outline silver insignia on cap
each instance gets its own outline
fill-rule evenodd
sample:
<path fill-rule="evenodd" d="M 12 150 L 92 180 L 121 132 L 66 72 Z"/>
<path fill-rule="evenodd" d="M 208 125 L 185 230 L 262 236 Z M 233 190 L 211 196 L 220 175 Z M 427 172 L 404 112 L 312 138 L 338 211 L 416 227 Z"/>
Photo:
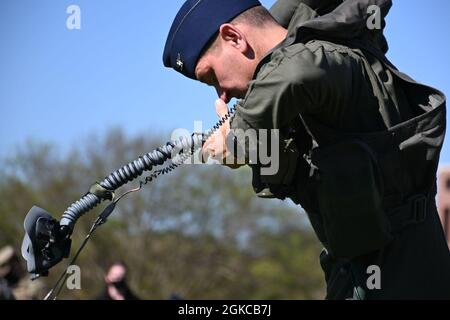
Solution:
<path fill-rule="evenodd" d="M 181 58 L 181 54 L 179 52 L 178 55 L 176 62 L 177 67 L 181 73 L 182 70 L 183 71 L 184 64 Z"/>

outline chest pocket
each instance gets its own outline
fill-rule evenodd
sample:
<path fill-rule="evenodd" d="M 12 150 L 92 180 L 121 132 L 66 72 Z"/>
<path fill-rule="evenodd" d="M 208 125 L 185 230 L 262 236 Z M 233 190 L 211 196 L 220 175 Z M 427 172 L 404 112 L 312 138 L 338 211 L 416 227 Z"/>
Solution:
<path fill-rule="evenodd" d="M 295 141 L 295 132 L 281 130 L 279 131 L 272 131 L 278 143 L 277 146 L 272 145 L 270 149 L 271 153 L 270 157 L 271 159 L 270 163 L 266 166 L 259 164 L 252 165 L 253 177 L 252 181 L 254 189 L 258 197 L 265 198 L 275 198 L 284 199 L 292 193 L 293 184 L 300 154 Z"/>

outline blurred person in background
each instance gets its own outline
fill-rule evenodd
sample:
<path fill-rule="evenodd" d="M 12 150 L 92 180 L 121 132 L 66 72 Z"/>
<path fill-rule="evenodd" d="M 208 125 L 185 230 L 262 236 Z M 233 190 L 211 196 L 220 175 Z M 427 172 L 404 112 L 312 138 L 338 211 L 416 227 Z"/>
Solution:
<path fill-rule="evenodd" d="M 105 277 L 105 282 L 106 286 L 102 293 L 97 297 L 97 300 L 140 300 L 131 290 L 128 285 L 127 280 L 128 268 L 124 262 L 119 261 L 113 263 L 108 269 L 107 273 Z"/>
<path fill-rule="evenodd" d="M 27 276 L 26 271 L 13 247 L 8 245 L 0 249 L 0 299 L 13 300 L 15 299 L 20 300 L 34 300 L 39 298 L 39 294 L 43 289 L 43 284 L 39 281 L 31 281 Z"/>

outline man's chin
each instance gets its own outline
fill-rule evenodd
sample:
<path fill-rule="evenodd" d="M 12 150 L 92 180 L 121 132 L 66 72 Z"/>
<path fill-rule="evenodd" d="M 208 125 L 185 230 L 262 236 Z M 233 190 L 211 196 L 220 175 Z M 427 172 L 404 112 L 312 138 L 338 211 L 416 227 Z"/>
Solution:
<path fill-rule="evenodd" d="M 238 90 L 230 92 L 229 100 L 231 100 L 233 98 L 240 100 L 245 98 L 246 94 L 248 90 L 248 86 L 247 88 L 242 90 Z M 227 104 L 229 102 L 228 100 Z"/>
<path fill-rule="evenodd" d="M 246 95 L 248 89 L 244 90 L 246 91 L 241 91 L 235 94 L 237 95 L 233 96 L 237 99 L 244 99 Z"/>

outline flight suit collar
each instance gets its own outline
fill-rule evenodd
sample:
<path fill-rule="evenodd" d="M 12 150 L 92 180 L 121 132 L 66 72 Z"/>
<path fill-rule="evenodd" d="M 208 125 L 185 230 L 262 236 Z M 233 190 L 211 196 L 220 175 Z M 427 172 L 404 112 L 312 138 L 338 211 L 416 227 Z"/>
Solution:
<path fill-rule="evenodd" d="M 294 13 L 289 24 L 287 37 L 278 45 L 267 53 L 265 57 L 259 63 L 255 71 L 253 80 L 255 79 L 261 69 L 271 58 L 271 56 L 275 50 L 289 46 L 300 41 L 306 41 L 313 35 L 336 39 L 344 42 L 353 40 L 358 38 L 365 39 L 364 35 L 367 31 L 366 25 L 370 12 L 369 7 L 375 5 L 380 9 L 384 29 L 384 19 L 387 15 L 392 5 L 392 0 L 361 0 L 359 1 L 345 1 L 334 10 L 321 16 L 307 5 L 303 3 L 300 3 Z M 363 40 L 367 46 L 374 48 L 379 51 L 386 53 L 388 49 L 387 43 L 380 29 L 379 37 L 377 41 Z"/>
<path fill-rule="evenodd" d="M 299 28 L 305 22 L 318 17 L 317 13 L 307 5 L 300 3 L 295 11 L 291 20 L 288 27 L 288 32 L 286 38 L 276 46 L 269 51 L 258 64 L 256 68 L 253 76 L 253 80 L 256 78 L 261 69 L 265 64 L 271 60 L 271 56 L 276 50 L 287 47 L 291 45 L 296 41 Z"/>

